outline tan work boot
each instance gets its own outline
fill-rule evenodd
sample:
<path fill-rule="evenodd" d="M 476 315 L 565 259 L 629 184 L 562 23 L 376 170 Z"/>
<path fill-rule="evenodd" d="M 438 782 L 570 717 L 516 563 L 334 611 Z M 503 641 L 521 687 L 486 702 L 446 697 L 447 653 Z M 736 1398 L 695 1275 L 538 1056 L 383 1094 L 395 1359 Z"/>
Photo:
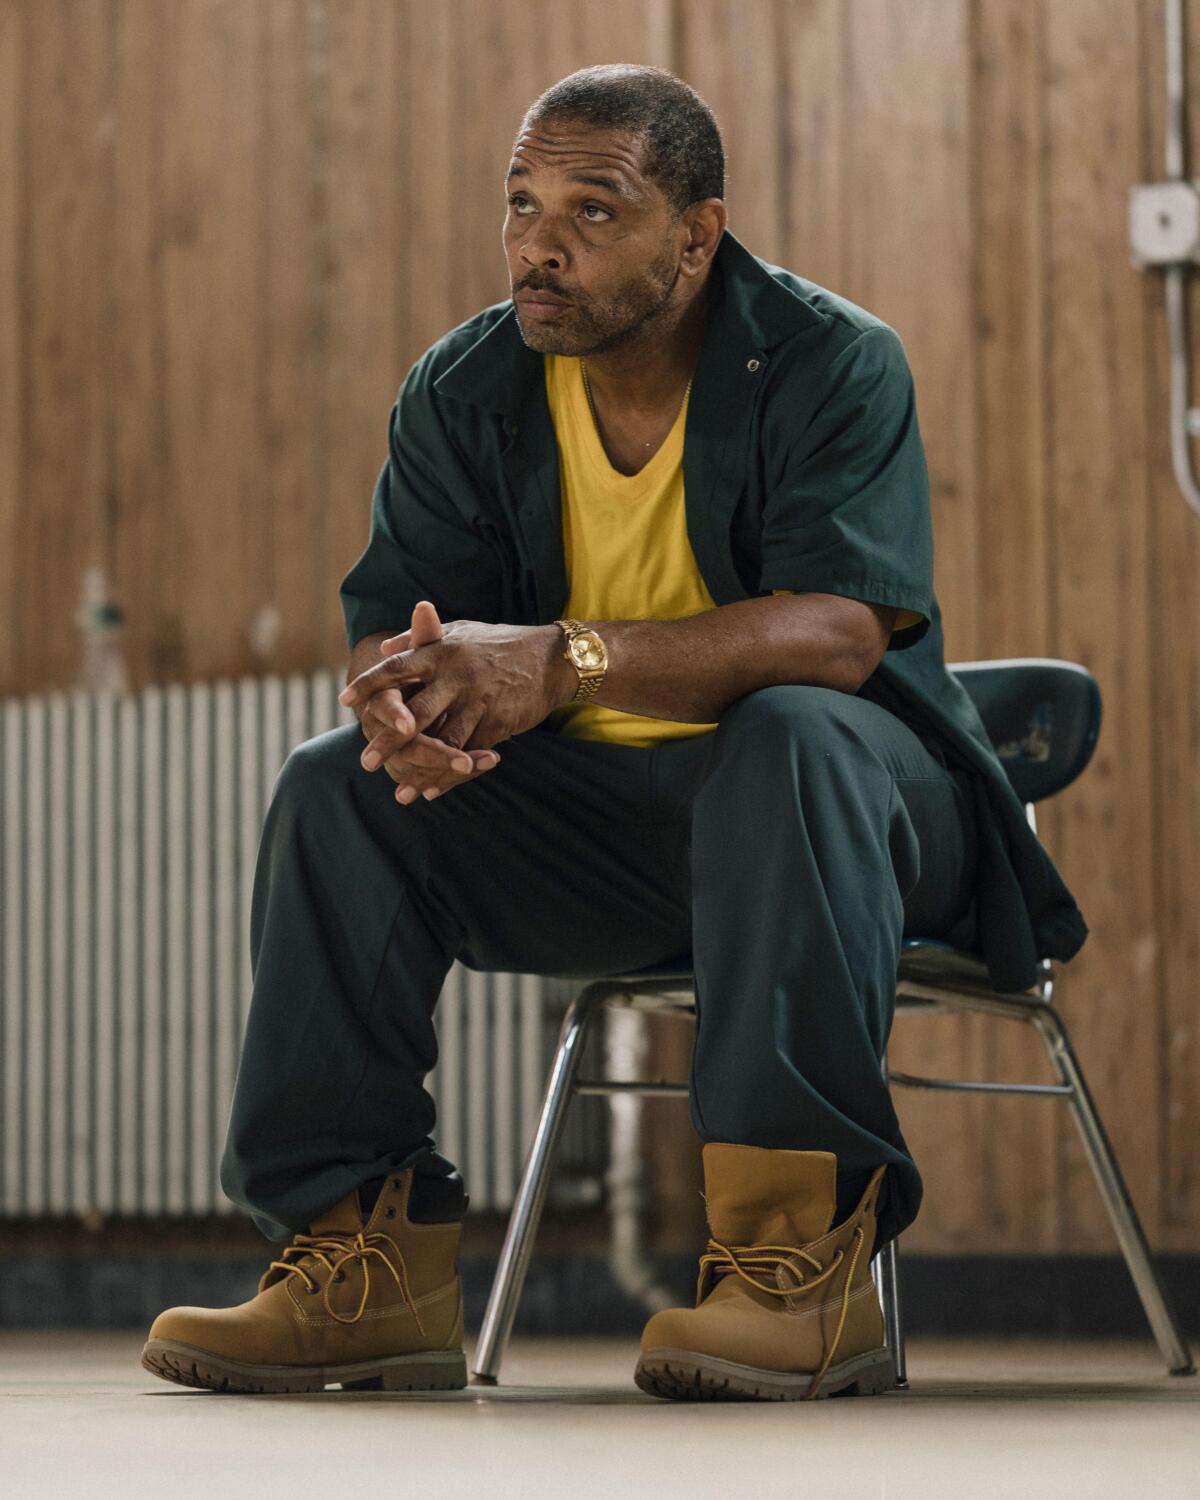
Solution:
<path fill-rule="evenodd" d="M 307 1234 L 298 1233 L 261 1277 L 258 1296 L 233 1308 L 174 1307 L 156 1317 L 143 1350 L 142 1364 L 150 1372 L 182 1385 L 235 1393 L 319 1391 L 336 1382 L 344 1389 L 425 1390 L 466 1387 L 462 1298 L 456 1260 L 465 1200 L 440 1213 L 459 1215 L 446 1222 L 421 1222 L 438 1216 L 437 1208 L 409 1207 L 415 1169 L 389 1173 L 365 1226 L 357 1188 L 317 1218 Z"/>
<path fill-rule="evenodd" d="M 869 1270 L 876 1232 L 875 1206 L 887 1164 L 875 1169 L 852 1216 L 830 1229 L 836 1206 L 836 1155 L 830 1152 L 774 1149 L 710 1142 L 703 1149 L 706 1208 L 712 1237 L 700 1262 L 695 1307 L 659 1311 L 646 1325 L 634 1378 L 641 1390 L 668 1398 L 790 1400 L 823 1397 L 836 1393 L 875 1394 L 896 1386 L 894 1360 L 884 1344 L 883 1316 Z"/>

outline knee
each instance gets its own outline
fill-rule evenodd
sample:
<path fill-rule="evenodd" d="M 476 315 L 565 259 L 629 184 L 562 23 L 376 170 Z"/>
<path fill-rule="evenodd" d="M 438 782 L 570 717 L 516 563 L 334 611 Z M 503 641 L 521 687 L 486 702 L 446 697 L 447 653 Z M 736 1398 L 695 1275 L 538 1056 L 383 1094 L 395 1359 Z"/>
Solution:
<path fill-rule="evenodd" d="M 307 799 L 331 788 L 344 793 L 356 771 L 364 776 L 368 775 L 361 765 L 360 757 L 365 741 L 360 725 L 341 725 L 302 742 L 292 749 L 281 768 L 275 784 L 275 793 Z"/>
<path fill-rule="evenodd" d="M 835 736 L 842 718 L 847 695 L 836 689 L 810 684 L 782 684 L 758 689 L 735 701 L 723 714 L 718 729 L 727 738 L 744 739 L 758 746 L 775 739 L 809 750 Z"/>

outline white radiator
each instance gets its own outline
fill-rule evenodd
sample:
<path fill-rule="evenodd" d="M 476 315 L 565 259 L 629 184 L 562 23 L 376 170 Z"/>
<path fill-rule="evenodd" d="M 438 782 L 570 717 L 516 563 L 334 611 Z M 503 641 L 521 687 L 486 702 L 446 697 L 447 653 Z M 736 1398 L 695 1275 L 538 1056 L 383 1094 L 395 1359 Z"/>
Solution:
<path fill-rule="evenodd" d="M 236 1212 L 219 1187 L 218 1170 L 250 991 L 249 910 L 261 826 L 277 774 L 293 745 L 355 718 L 336 701 L 345 675 L 325 669 L 311 674 L 147 688 L 138 694 L 57 693 L 4 701 L 0 726 L 0 945 L 0 1212 L 9 1215 L 100 1214 L 174 1215 Z M 504 974 L 477 974 L 455 963 L 439 1001 L 440 1062 L 427 1082 L 438 1104 L 437 1146 L 461 1166 L 474 1209 L 509 1207 L 539 1105 L 567 982 Z M 604 1118 L 577 1102 L 563 1150 L 564 1177 L 576 1176 L 576 1196 L 591 1197 L 604 1165 Z"/>

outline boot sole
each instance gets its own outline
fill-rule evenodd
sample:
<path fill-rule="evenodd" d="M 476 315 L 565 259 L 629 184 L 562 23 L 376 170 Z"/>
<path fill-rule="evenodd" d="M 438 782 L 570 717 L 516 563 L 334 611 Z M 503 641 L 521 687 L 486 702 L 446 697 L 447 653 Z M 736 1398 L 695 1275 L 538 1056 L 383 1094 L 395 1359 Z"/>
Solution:
<path fill-rule="evenodd" d="M 431 1351 L 347 1364 L 316 1366 L 260 1365 L 240 1363 L 173 1340 L 155 1339 L 146 1342 L 140 1362 L 147 1371 L 174 1383 L 193 1388 L 238 1394 L 321 1392 L 330 1384 L 340 1384 L 343 1390 L 420 1391 L 465 1389 L 468 1383 L 464 1350 Z"/>
<path fill-rule="evenodd" d="M 762 1369 L 684 1350 L 660 1348 L 645 1351 L 635 1368 L 634 1381 L 643 1392 L 668 1399 L 703 1400 L 768 1400 L 781 1401 L 805 1399 L 813 1373 L 790 1374 Z M 897 1379 L 893 1357 L 886 1349 L 871 1350 L 829 1367 L 813 1400 L 835 1395 L 874 1395 L 896 1388 Z"/>

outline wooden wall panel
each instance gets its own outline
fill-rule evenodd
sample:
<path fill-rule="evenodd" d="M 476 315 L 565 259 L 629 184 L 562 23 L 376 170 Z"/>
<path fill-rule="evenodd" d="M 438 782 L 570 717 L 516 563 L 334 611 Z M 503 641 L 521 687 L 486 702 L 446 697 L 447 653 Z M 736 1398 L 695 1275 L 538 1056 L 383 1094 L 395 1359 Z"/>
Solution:
<path fill-rule="evenodd" d="M 1147 457 L 1149 518 L 1149 678 L 1154 788 L 1152 822 L 1138 842 L 1151 866 L 1161 998 L 1159 1066 L 1144 1088 L 1159 1090 L 1152 1104 L 1163 1136 L 1159 1244 L 1171 1251 L 1195 1250 L 1200 1231 L 1200 1007 L 1197 1003 L 1197 977 L 1200 973 L 1200 622 L 1200 520 L 1184 501 L 1172 474 L 1167 417 L 1170 399 L 1169 338 L 1161 276 L 1147 274 L 1141 291 L 1145 322 Z M 1141 181 L 1159 181 L 1164 175 L 1164 5 L 1152 0 L 1140 8 L 1143 75 Z M 1189 299 L 1193 379 L 1190 401 L 1200 404 L 1200 387 L 1195 379 L 1200 297 L 1193 279 Z M 1193 103 L 1189 119 L 1188 170 L 1194 176 L 1200 159 L 1200 109 Z M 1192 101 L 1200 88 L 1200 59 L 1194 41 L 1189 54 Z M 1190 38 L 1200 37 L 1200 6 L 1192 0 L 1187 17 Z M 1155 1165 L 1136 1159 L 1137 1168 L 1150 1177 Z M 1200 461 L 1192 444 L 1192 467 Z"/>
<path fill-rule="evenodd" d="M 108 41 L 100 12 L 85 0 L 56 0 L 24 18 L 26 216 L 23 246 L 24 374 L 22 519 L 17 534 L 18 586 L 10 612 L 23 655 L 23 673 L 47 683 L 71 682 L 77 669 L 79 640 L 75 620 L 79 584 L 87 562 L 104 560 L 106 548 L 106 376 L 102 356 L 107 222 L 101 188 L 106 176 L 106 135 L 103 116 L 109 62 Z"/>
<path fill-rule="evenodd" d="M 529 8 L 506 16 L 484 0 L 462 0 L 457 18 L 455 55 L 457 66 L 446 113 L 468 130 L 450 175 L 456 189 L 450 211 L 458 260 L 455 293 L 461 297 L 455 321 L 508 296 L 509 283 L 500 235 L 505 209 L 504 176 L 519 123 L 527 104 L 552 81 L 543 59 L 556 38 L 544 29 L 546 14 Z M 472 116 L 487 125 L 471 130 L 459 104 L 464 98 L 472 100 Z M 562 24 L 570 25 L 580 13 L 575 6 L 564 7 Z M 561 71 L 566 74 L 579 64 L 572 55 Z"/>
<path fill-rule="evenodd" d="M 1063 990 L 1062 1005 L 1090 1074 L 1093 1093 L 1133 1173 L 1132 1198 L 1151 1224 L 1158 1220 L 1160 1130 L 1156 1105 L 1159 1018 L 1153 865 L 1146 836 L 1151 814 L 1150 670 L 1144 325 L 1141 276 L 1128 264 L 1126 194 L 1141 168 L 1136 88 L 1129 86 L 1138 60 L 1136 12 L 1118 0 L 1086 0 L 1045 10 L 1048 385 L 1054 653 L 1082 663 L 1098 676 L 1105 699 L 1105 724 L 1094 759 L 1083 779 L 1055 799 L 1047 826 L 1055 848 L 1082 886 L 1081 903 L 1093 930 Z M 1061 1119 L 1060 1238 L 1083 1249 L 1111 1249 L 1113 1236 L 1072 1126 Z"/>
<path fill-rule="evenodd" d="M 1191 1250 L 1200 1222 L 1196 889 L 1200 883 L 1200 526 L 1176 490 L 1167 452 L 1168 364 L 1160 278 L 1128 266 L 1127 188 L 1162 176 L 1163 2 L 981 0 L 618 0 L 603 9 L 579 0 L 150 0 L 0 0 L 0 693 L 76 681 L 76 609 L 85 568 L 102 564 L 116 582 L 133 682 L 304 667 L 345 658 L 337 583 L 362 547 L 392 399 L 412 360 L 453 324 L 508 294 L 500 237 L 503 169 L 523 110 L 538 92 L 579 65 L 638 60 L 678 69 L 713 103 L 728 143 L 731 227 L 755 251 L 863 304 L 899 330 L 915 373 L 935 506 L 937 584 L 951 657 L 1063 654 L 1095 670 L 1106 699 L 1100 748 L 1084 779 L 1041 811 L 1038 824 L 1093 929 L 1058 991 L 1154 1244 Z M 897 1107 L 927 1181 L 913 1248 L 1111 1249 L 1112 1237 L 1066 1114 L 1048 1101 L 927 1096 L 897 1089 Z M 893 1066 L 956 1076 L 1047 1078 L 1034 1038 L 996 1023 L 903 1018 L 893 1035 Z M 1191 0 L 1193 150 L 1200 144 L 1200 0 Z M 673 1151 L 691 1149 L 682 1110 Z"/>
<path fill-rule="evenodd" d="M 112 582 L 123 611 L 126 648 L 139 680 L 168 681 L 182 670 L 186 619 L 174 611 L 171 590 L 179 585 L 168 569 L 174 549 L 166 403 L 166 304 L 163 279 L 164 251 L 168 230 L 163 213 L 163 136 L 168 105 L 162 73 L 164 29 L 161 7 L 123 6 L 115 14 L 112 74 L 113 119 L 110 200 L 112 207 L 112 257 L 109 275 L 111 316 L 107 327 L 106 368 L 110 373 L 111 493 L 114 519 Z"/>
<path fill-rule="evenodd" d="M 874 5 L 847 8 L 850 68 L 846 86 L 852 105 L 846 130 L 847 180 L 854 185 L 846 207 L 846 266 L 841 291 L 891 323 L 904 341 L 917 382 L 919 417 L 930 455 L 938 594 L 945 616 L 948 657 L 973 659 L 981 646 L 977 577 L 978 545 L 974 486 L 975 430 L 969 159 L 967 6 L 964 0 L 888 0 Z"/>
<path fill-rule="evenodd" d="M 258 605 L 268 558 L 268 531 L 263 522 L 263 349 L 262 134 L 258 118 L 263 86 L 263 9 L 229 0 L 188 0 L 163 30 L 163 74 L 168 103 L 163 134 L 164 295 L 166 303 L 165 377 L 169 470 L 165 508 L 170 519 L 161 561 L 166 640 L 179 643 L 176 670 L 191 675 L 224 675 L 252 669 L 247 613 Z"/>
<path fill-rule="evenodd" d="M 771 0 L 749 0 L 739 6 L 736 25 L 731 26 L 728 5 L 722 0 L 693 0 L 686 9 L 679 73 L 700 92 L 716 113 L 726 150 L 726 203 L 730 228 L 754 253 L 770 261 L 787 264 L 785 234 L 789 156 L 782 149 L 781 130 L 789 115 L 789 57 L 783 41 L 791 27 L 794 8 Z"/>
<path fill-rule="evenodd" d="M 779 172 L 784 263 L 819 283 L 839 291 L 844 282 L 847 224 L 857 186 L 850 178 L 847 144 L 852 108 L 842 81 L 848 66 L 849 40 L 845 9 L 840 0 L 805 0 L 780 7 L 785 20 L 778 49 L 784 62 L 786 101 L 778 131 L 781 160 Z"/>
<path fill-rule="evenodd" d="M 984 653 L 979 625 L 976 463 L 968 112 L 970 60 L 966 5 L 945 0 L 893 1 L 844 10 L 847 61 L 844 182 L 852 186 L 841 212 L 844 230 L 842 293 L 889 321 L 904 341 L 916 382 L 918 415 L 927 452 L 935 532 L 935 585 L 943 616 L 948 659 L 973 659 Z M 925 1199 L 911 1240 L 915 1249 L 934 1244 L 967 1245 L 977 1234 L 990 1188 L 980 1170 L 987 1139 L 986 1101 L 977 1095 L 896 1089 L 901 1126 L 925 1177 Z M 914 1017 L 894 1030 L 888 1057 L 897 1069 L 958 1078 L 978 1077 L 986 1028 L 981 1018 Z"/>
<path fill-rule="evenodd" d="M 327 582 L 330 553 L 347 551 L 346 537 L 361 495 L 334 483 L 324 423 L 326 382 L 343 371 L 330 357 L 331 336 L 325 291 L 330 256 L 328 38 L 320 10 L 303 0 L 268 0 L 262 14 L 262 70 L 271 87 L 262 89 L 259 115 L 263 138 L 258 212 L 262 245 L 262 413 L 263 471 L 254 509 L 263 533 L 264 568 L 253 595 L 240 605 L 256 663 L 319 661 L 330 635 L 331 592 Z M 390 326 L 382 339 L 389 355 L 395 344 Z"/>
<path fill-rule="evenodd" d="M 24 656 L 14 616 L 21 589 L 21 531 L 26 519 L 23 501 L 24 459 L 25 326 L 23 289 L 24 193 L 23 148 L 25 16 L 19 0 L 0 0 L 0 598 L 5 629 L 0 630 L 0 683 L 32 679 L 34 670 L 45 669 L 44 659 L 32 671 Z"/>
<path fill-rule="evenodd" d="M 366 541 L 365 519 L 373 484 L 386 452 L 387 417 L 402 375 L 396 341 L 401 271 L 397 213 L 424 184 L 401 170 L 400 101 L 409 76 L 404 70 L 420 63 L 400 55 L 397 8 L 385 0 L 341 0 L 322 8 L 328 43 L 327 71 L 328 111 L 323 163 L 327 216 L 324 356 L 321 371 L 325 417 L 325 479 L 336 526 L 327 555 L 350 566 Z M 323 598 L 321 618 L 327 630 L 342 633 L 340 604 L 334 588 Z"/>
<path fill-rule="evenodd" d="M 456 42 L 462 24 L 452 5 L 402 7 L 400 45 L 405 84 L 400 99 L 397 210 L 399 262 L 396 271 L 399 310 L 398 361 L 394 383 L 396 389 L 412 361 L 438 337 L 489 301 L 471 303 L 463 287 L 468 263 L 489 260 L 489 246 L 482 241 L 470 248 L 457 217 L 464 195 L 461 177 L 463 152 L 458 130 L 463 111 Z M 385 410 L 377 416 L 376 456 L 382 463 L 387 415 Z M 491 254 L 498 254 L 499 232 Z"/>
<path fill-rule="evenodd" d="M 1051 647 L 1049 526 L 1045 449 L 1048 427 L 1046 376 L 1043 359 L 1045 284 L 1043 203 L 1040 168 L 1045 141 L 1042 122 L 1040 0 L 1001 0 L 973 8 L 971 171 L 974 284 L 971 334 L 977 373 L 977 597 L 981 602 L 980 651 L 988 657 L 1048 655 Z M 980 1212 L 996 1250 L 1040 1250 L 1055 1244 L 1058 1190 L 1055 1103 L 1020 1097 L 986 1099 L 979 1171 L 988 1186 Z M 1040 1039 L 1027 1027 L 989 1019 L 981 1023 L 980 1077 L 992 1081 L 1056 1082 Z M 994 1184 L 1010 1182 L 1015 1162 L 1020 1162 L 1021 1189 L 996 1192 Z"/>

